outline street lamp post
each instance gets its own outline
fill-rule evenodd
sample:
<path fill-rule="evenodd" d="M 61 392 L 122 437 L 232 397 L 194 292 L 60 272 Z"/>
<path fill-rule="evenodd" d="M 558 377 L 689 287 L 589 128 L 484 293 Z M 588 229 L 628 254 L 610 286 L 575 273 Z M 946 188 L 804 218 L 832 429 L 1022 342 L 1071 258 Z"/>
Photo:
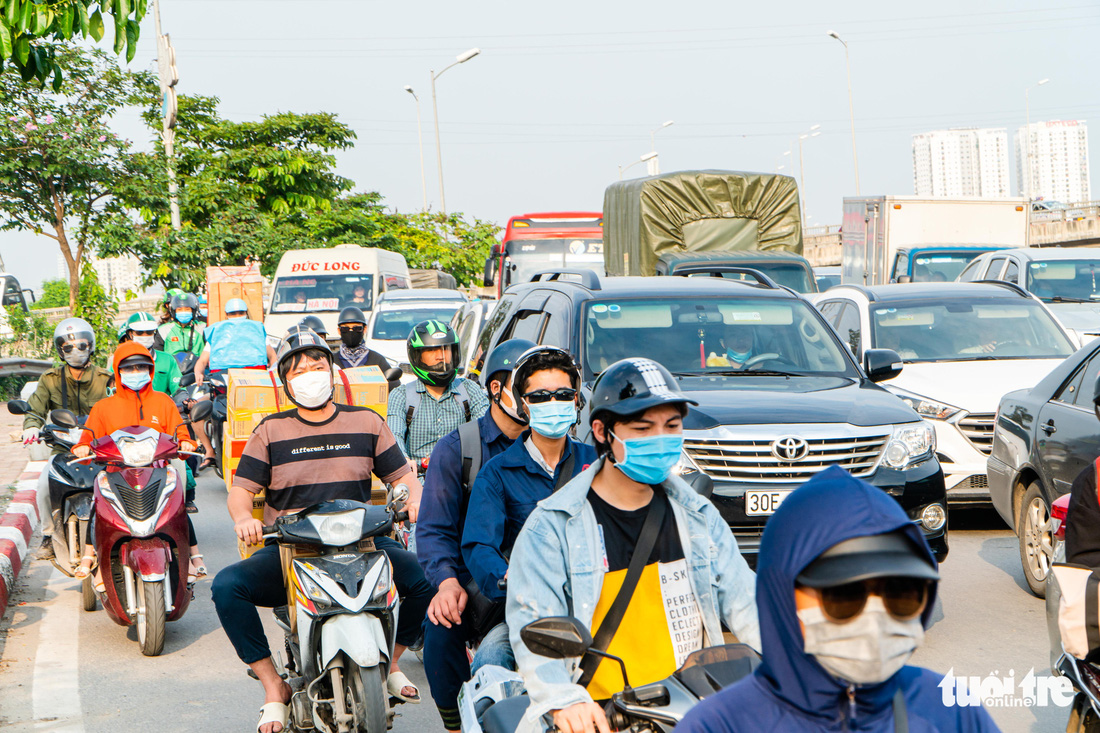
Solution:
<path fill-rule="evenodd" d="M 635 165 L 642 162 L 646 162 L 656 158 L 657 154 L 654 150 L 641 156 L 636 160 L 630 163 L 625 166 L 621 165 L 618 166 L 619 172 L 619 179 L 622 180 L 624 172 L 625 172 Z"/>
<path fill-rule="evenodd" d="M 674 124 L 674 120 L 667 120 L 658 127 L 651 131 L 651 145 L 650 149 L 654 154 L 649 165 L 649 172 L 651 175 L 655 175 L 659 174 L 659 160 L 656 153 L 655 140 L 655 134 L 661 130 Z"/>
<path fill-rule="evenodd" d="M 808 132 L 800 135 L 798 138 L 799 156 L 800 192 L 800 200 L 803 218 L 805 217 L 805 195 L 804 172 L 804 162 L 802 141 L 808 138 L 820 135 L 820 124 L 815 124 L 810 127 Z"/>
<path fill-rule="evenodd" d="M 848 49 L 848 45 L 835 31 L 829 30 L 828 35 L 842 43 L 845 49 L 847 76 L 851 130 L 853 157 L 855 172 L 855 180 L 856 196 L 860 195 L 860 190 L 858 160 L 855 135 L 854 116 L 850 67 L 850 61 Z"/>
<path fill-rule="evenodd" d="M 470 60 L 480 54 L 480 49 L 475 47 L 457 56 L 455 61 L 437 73 L 430 71 L 435 132 L 437 155 L 437 160 L 442 214 L 446 214 L 443 171 L 440 141 L 440 136 L 436 90 L 435 80 L 452 67 Z"/>
<path fill-rule="evenodd" d="M 403 88 L 414 98 L 416 105 L 417 123 L 420 163 L 420 169 L 422 184 L 422 194 L 423 210 L 427 210 L 428 206 L 426 188 L 426 180 L 424 156 L 421 119 L 419 99 L 412 87 L 407 85 Z"/>

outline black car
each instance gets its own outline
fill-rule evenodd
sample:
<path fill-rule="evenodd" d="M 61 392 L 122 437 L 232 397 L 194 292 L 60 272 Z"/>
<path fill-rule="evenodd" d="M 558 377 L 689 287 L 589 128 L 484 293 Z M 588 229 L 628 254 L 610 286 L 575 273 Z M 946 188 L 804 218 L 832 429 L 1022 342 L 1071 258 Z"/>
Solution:
<path fill-rule="evenodd" d="M 1068 493 L 1075 477 L 1100 455 L 1100 426 L 1093 411 L 1093 386 L 1100 364 L 1100 340 L 1095 340 L 1067 358 L 1032 388 L 1010 392 L 1001 399 L 996 416 L 992 450 L 986 465 L 990 496 L 996 510 L 1017 533 L 1025 578 L 1032 592 L 1042 598 L 1053 552 L 1050 523 L 1050 506 L 1057 498 Z"/>
<path fill-rule="evenodd" d="M 678 470 L 686 477 L 699 470 L 714 481 L 713 501 L 733 529 L 742 552 L 754 560 L 766 519 L 791 490 L 834 463 L 894 496 L 913 520 L 920 523 L 938 559 L 948 554 L 944 476 L 935 455 L 934 430 L 906 404 L 874 383 L 897 375 L 901 358 L 890 350 L 868 350 L 864 370 L 811 304 L 789 289 L 778 286 L 762 275 L 758 283 L 717 278 L 641 277 L 600 277 L 588 270 L 538 274 L 532 283 L 510 287 L 502 296 L 479 339 L 474 358 L 482 359 L 498 342 L 517 337 L 564 348 L 578 358 L 586 390 L 605 367 L 626 357 L 648 357 L 661 363 L 680 379 L 682 389 L 700 405 L 690 409 L 684 424 L 685 452 Z M 747 330 L 751 338 L 751 357 L 739 368 L 733 366 L 722 340 Z M 586 414 L 577 429 L 581 439 L 589 434 Z"/>

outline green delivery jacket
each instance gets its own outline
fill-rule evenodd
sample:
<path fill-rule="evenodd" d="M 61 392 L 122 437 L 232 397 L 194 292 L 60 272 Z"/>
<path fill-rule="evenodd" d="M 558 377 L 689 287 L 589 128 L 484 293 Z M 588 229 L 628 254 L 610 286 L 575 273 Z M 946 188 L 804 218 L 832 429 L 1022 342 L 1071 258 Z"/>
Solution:
<path fill-rule="evenodd" d="M 86 368 L 79 380 L 74 379 L 68 366 L 62 365 L 47 372 L 40 377 L 37 388 L 28 401 L 33 414 L 27 414 L 24 419 L 23 429 L 43 427 L 43 421 L 39 416 L 47 417 L 51 410 L 66 407 L 79 417 L 88 415 L 93 405 L 108 394 L 108 389 L 114 386 L 113 374 L 106 369 L 93 365 Z M 62 380 L 66 382 L 62 390 Z"/>
<path fill-rule="evenodd" d="M 182 373 L 176 359 L 171 355 L 162 351 L 154 351 L 154 370 L 152 384 L 154 390 L 172 396 L 178 390 L 180 381 L 182 377 Z"/>

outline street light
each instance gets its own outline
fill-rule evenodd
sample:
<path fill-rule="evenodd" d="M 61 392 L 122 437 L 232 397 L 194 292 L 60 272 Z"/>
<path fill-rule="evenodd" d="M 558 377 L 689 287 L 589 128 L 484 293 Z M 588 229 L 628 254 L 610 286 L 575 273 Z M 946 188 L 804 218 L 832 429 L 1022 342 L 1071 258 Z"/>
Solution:
<path fill-rule="evenodd" d="M 407 84 L 404 88 L 406 92 L 412 95 L 416 103 L 417 121 L 418 137 L 420 161 L 420 170 L 422 182 L 422 191 L 423 209 L 426 211 L 428 207 L 426 189 L 426 181 L 424 157 L 421 118 L 419 99 L 412 87 Z"/>
<path fill-rule="evenodd" d="M 1028 202 L 1028 216 L 1030 220 L 1032 170 L 1030 116 L 1030 108 L 1029 97 L 1030 89 L 1036 87 L 1044 85 L 1051 80 L 1048 78 L 1044 78 L 1033 85 L 1025 88 L 1025 112 L 1026 116 L 1025 137 L 1025 169 L 1026 176 L 1025 189 Z"/>
<path fill-rule="evenodd" d="M 856 196 L 860 195 L 860 191 L 858 161 L 856 146 L 852 92 L 850 68 L 850 61 L 848 49 L 848 45 L 839 35 L 836 31 L 831 30 L 827 32 L 829 36 L 839 41 L 845 48 L 848 90 L 851 131 L 855 176 Z"/>
<path fill-rule="evenodd" d="M 659 162 L 656 155 L 655 138 L 655 134 L 661 130 L 674 124 L 674 120 L 667 120 L 658 127 L 651 131 L 651 149 L 654 153 L 653 162 L 651 166 L 650 174 L 655 175 L 659 174 Z"/>
<path fill-rule="evenodd" d="M 623 165 L 619 165 L 619 179 L 623 180 L 623 173 L 639 163 L 651 160 L 657 157 L 656 151 L 652 151 L 642 155 L 639 159 L 638 159 L 628 164 L 624 167 Z"/>
<path fill-rule="evenodd" d="M 446 214 L 442 160 L 440 142 L 440 135 L 435 80 L 452 67 L 466 62 L 480 54 L 480 49 L 475 47 L 457 56 L 455 61 L 437 73 L 430 70 L 435 131 L 437 154 L 437 158 L 442 214 Z"/>
<path fill-rule="evenodd" d="M 819 135 L 820 124 L 815 124 L 810 127 L 808 132 L 800 135 L 798 138 L 799 156 L 800 190 L 800 201 L 802 205 L 802 211 L 803 219 L 805 216 L 805 207 L 804 203 L 805 197 L 804 170 L 804 162 L 802 141 L 808 138 L 815 137 Z"/>

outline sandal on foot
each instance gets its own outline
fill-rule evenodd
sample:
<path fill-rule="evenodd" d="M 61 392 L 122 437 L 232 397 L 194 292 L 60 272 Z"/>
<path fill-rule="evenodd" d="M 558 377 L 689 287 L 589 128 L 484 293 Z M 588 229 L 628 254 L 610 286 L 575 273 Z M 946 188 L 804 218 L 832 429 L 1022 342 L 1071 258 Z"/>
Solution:
<path fill-rule="evenodd" d="M 92 574 L 95 564 L 95 555 L 86 555 L 83 556 L 79 565 L 73 570 L 73 577 L 77 579 L 82 580 Z"/>
<path fill-rule="evenodd" d="M 207 570 L 205 564 L 200 561 L 204 558 L 202 554 L 194 554 L 190 556 L 190 565 L 194 567 L 194 572 L 189 572 L 187 578 L 188 584 L 193 583 L 197 580 L 207 576 Z M 197 565 L 195 560 L 198 560 Z"/>
<path fill-rule="evenodd" d="M 388 676 L 387 683 L 387 690 L 390 696 L 404 702 L 417 704 L 421 702 L 421 698 L 418 689 L 401 670 L 392 673 Z M 403 692 L 404 688 L 410 688 L 415 691 L 412 695 L 405 695 Z"/>
<path fill-rule="evenodd" d="M 260 715 L 256 729 L 258 733 L 262 726 L 271 723 L 278 723 L 282 726 L 280 731 L 287 731 L 289 715 L 289 709 L 286 704 L 278 702 L 271 702 L 263 705 L 260 710 Z"/>
<path fill-rule="evenodd" d="M 196 472 L 201 472 L 207 468 L 211 468 L 215 466 L 215 458 L 211 456 L 206 456 L 200 463 Z"/>

